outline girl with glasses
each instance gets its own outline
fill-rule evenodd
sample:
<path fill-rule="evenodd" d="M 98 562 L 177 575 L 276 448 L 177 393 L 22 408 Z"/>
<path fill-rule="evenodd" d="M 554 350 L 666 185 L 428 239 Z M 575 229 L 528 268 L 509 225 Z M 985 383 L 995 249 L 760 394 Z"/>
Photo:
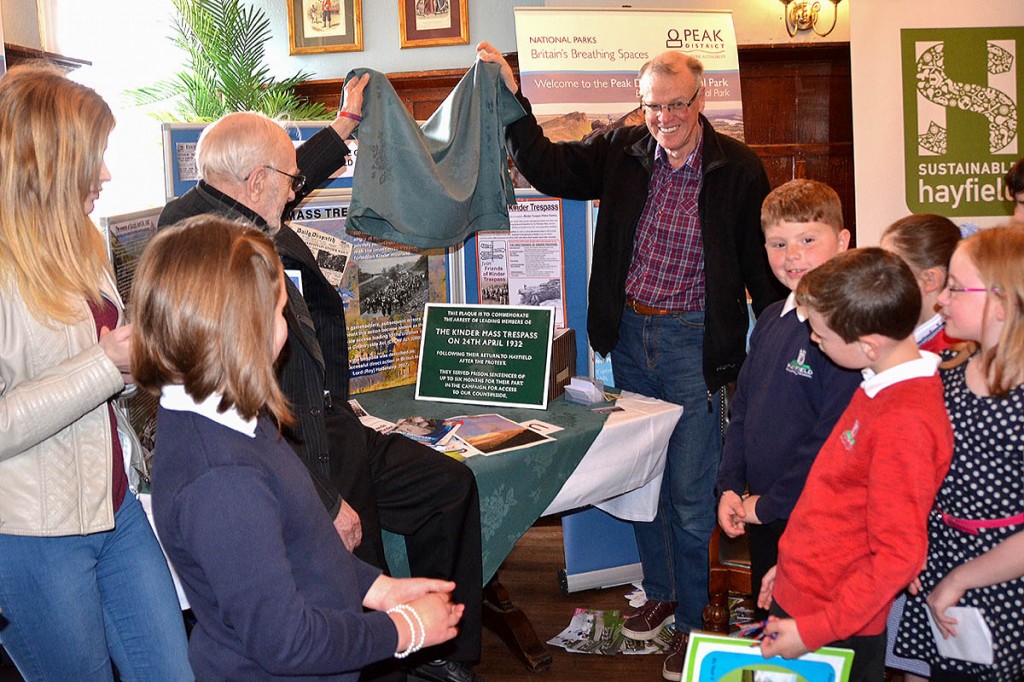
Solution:
<path fill-rule="evenodd" d="M 1008 227 L 983 230 L 963 240 L 951 258 L 948 284 L 938 301 L 950 335 L 977 343 L 977 350 L 966 362 L 942 372 L 946 404 L 955 435 L 953 462 L 938 494 L 929 521 L 929 555 L 923 572 L 912 586 L 896 641 L 896 655 L 929 662 L 932 680 L 1015 680 L 1024 677 L 1024 621 L 1020 616 L 1024 598 L 1024 445 L 1024 229 Z M 939 656 L 928 622 L 928 610 L 944 639 L 955 634 L 964 625 L 946 609 L 957 605 L 978 608 L 994 638 L 994 660 L 990 665 Z"/>

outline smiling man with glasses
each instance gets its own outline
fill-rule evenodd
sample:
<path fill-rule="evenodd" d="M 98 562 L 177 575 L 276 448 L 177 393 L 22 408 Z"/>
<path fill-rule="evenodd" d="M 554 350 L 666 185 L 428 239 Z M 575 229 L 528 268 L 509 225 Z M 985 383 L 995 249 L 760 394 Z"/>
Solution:
<path fill-rule="evenodd" d="M 757 312 L 784 295 L 767 264 L 759 211 L 770 186 L 759 158 L 741 142 L 717 133 L 702 113 L 706 104 L 702 63 L 680 52 L 665 52 L 645 64 L 639 72 L 640 105 L 646 124 L 637 126 L 611 124 L 583 141 L 554 143 L 545 136 L 503 56 L 487 42 L 477 46 L 480 59 L 499 64 L 506 84 L 529 114 L 506 128 L 506 146 L 519 170 L 536 189 L 552 196 L 601 200 L 595 232 L 589 296 L 588 331 L 591 346 L 601 354 L 611 353 L 616 386 L 683 405 L 685 411 L 670 440 L 658 514 L 652 522 L 634 524 L 649 602 L 625 622 L 624 633 L 635 639 L 653 639 L 664 624 L 675 622 L 676 636 L 662 673 L 667 680 L 680 680 L 688 631 L 701 628 L 701 614 L 708 597 L 708 544 L 716 513 L 714 489 L 721 453 L 720 388 L 735 380 L 744 357 L 747 326 L 746 290 Z"/>

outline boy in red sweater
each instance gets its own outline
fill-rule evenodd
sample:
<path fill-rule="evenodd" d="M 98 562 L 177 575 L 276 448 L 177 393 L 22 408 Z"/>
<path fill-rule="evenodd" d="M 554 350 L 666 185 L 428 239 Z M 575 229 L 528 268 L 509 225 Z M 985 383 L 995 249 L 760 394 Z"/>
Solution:
<path fill-rule="evenodd" d="M 777 654 L 790 659 L 829 644 L 855 650 L 851 680 L 880 680 L 884 678 L 885 622 L 893 598 L 916 577 L 924 562 L 927 548 L 926 519 L 952 456 L 952 433 L 943 400 L 942 384 L 937 374 L 938 356 L 919 350 L 912 334 L 920 308 L 920 292 L 911 269 L 898 257 L 875 247 L 841 253 L 802 278 L 795 292 L 821 350 L 840 366 L 861 370 L 865 378 L 819 453 L 779 545 L 779 563 L 765 576 L 758 604 L 772 612 L 760 649 L 766 658 Z"/>

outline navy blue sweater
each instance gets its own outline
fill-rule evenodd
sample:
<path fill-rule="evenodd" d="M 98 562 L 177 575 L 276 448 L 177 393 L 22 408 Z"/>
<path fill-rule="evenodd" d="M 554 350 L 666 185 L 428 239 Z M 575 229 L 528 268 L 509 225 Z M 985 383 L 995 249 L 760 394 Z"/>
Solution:
<path fill-rule="evenodd" d="M 751 495 L 760 495 L 755 511 L 762 524 L 788 518 L 802 490 L 813 461 L 862 380 L 861 372 L 840 368 L 825 356 L 811 339 L 809 325 L 800 321 L 794 309 L 779 317 L 786 301 L 779 301 L 770 306 L 759 316 L 750 341 L 750 349 L 739 375 L 736 393 L 732 402 L 718 482 L 718 495 L 730 490 L 742 495 L 747 487 Z"/>
<path fill-rule="evenodd" d="M 398 643 L 396 629 L 387 614 L 362 612 L 362 598 L 381 572 L 357 559 L 345 549 L 303 466 L 266 416 L 260 418 L 254 439 L 195 413 L 159 408 L 153 476 L 153 507 L 159 537 L 178 573 L 198 622 L 190 638 L 190 661 L 197 679 L 308 679 L 357 680 L 360 667 L 393 655 Z"/>

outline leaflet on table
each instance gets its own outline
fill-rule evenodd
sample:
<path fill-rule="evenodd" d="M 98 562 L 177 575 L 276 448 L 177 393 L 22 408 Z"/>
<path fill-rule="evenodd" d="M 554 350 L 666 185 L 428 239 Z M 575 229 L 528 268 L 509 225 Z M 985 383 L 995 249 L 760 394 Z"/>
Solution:
<path fill-rule="evenodd" d="M 349 402 L 350 407 L 363 425 L 376 431 L 383 433 L 387 433 L 395 427 L 394 423 L 371 415 L 362 407 L 356 399 L 350 399 Z"/>
<path fill-rule="evenodd" d="M 363 425 L 384 434 L 395 433 L 408 437 L 441 452 L 460 458 L 482 455 L 491 455 L 529 447 L 553 440 L 548 434 L 559 431 L 563 428 L 534 419 L 521 424 L 496 414 L 490 414 L 452 417 L 444 420 L 411 417 L 400 420 L 397 424 L 371 415 L 353 398 L 348 402 Z"/>
<path fill-rule="evenodd" d="M 399 421 L 391 432 L 400 434 L 429 446 L 446 446 L 462 423 L 458 420 L 450 420 L 429 419 L 417 416 L 403 419 Z"/>
<path fill-rule="evenodd" d="M 555 439 L 497 414 L 485 414 L 455 417 L 462 422 L 458 436 L 486 456 L 534 446 Z"/>

